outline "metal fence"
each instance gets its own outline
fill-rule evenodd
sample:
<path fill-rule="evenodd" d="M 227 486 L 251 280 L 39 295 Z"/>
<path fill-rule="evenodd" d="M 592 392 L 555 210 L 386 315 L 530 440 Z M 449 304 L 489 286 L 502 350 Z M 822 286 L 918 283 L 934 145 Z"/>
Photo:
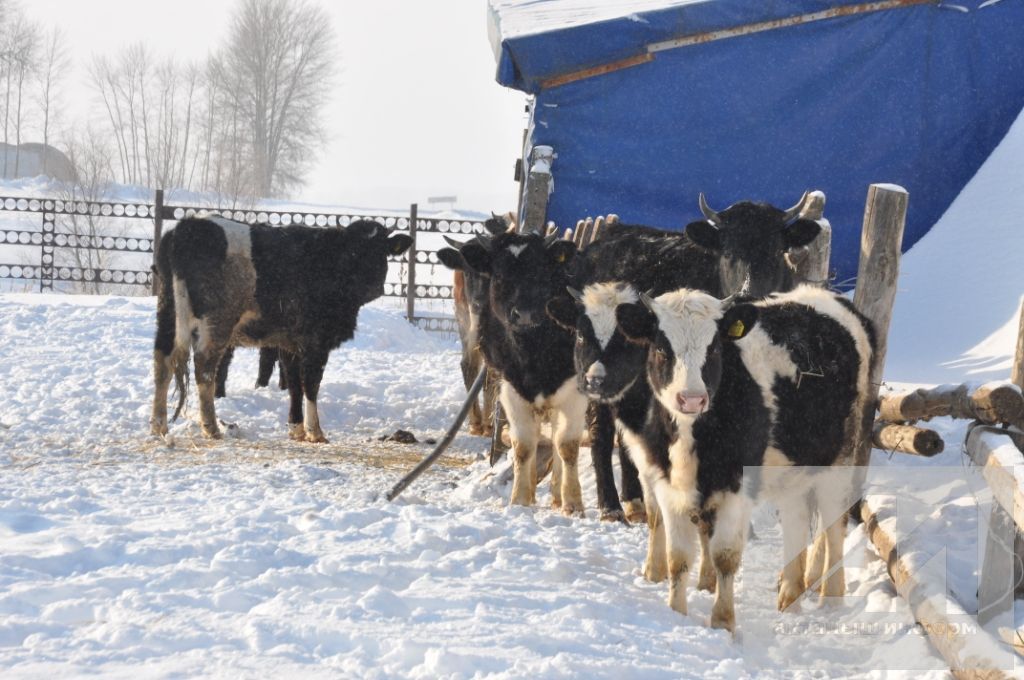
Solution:
<path fill-rule="evenodd" d="M 409 233 L 414 239 L 412 247 L 403 255 L 391 258 L 383 297 L 405 302 L 407 318 L 425 330 L 453 333 L 456 329 L 452 315 L 452 273 L 439 262 L 436 252 L 446 246 L 441 236 L 483 233 L 483 222 L 419 217 L 414 203 L 407 215 L 392 215 L 225 208 L 185 205 L 165 205 L 163 190 L 156 190 L 152 203 L 41 197 L 0 197 L 0 282 L 5 290 L 151 295 L 154 242 L 178 220 L 201 212 L 216 213 L 234 221 L 285 226 L 294 224 L 325 228 L 343 227 L 358 219 L 372 219 L 398 231 Z"/>

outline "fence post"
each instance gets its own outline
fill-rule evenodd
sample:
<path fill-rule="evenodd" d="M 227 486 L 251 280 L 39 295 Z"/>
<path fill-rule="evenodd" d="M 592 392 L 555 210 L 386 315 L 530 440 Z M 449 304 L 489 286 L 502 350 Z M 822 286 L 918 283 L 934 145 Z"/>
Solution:
<path fill-rule="evenodd" d="M 549 146 L 535 146 L 531 153 L 531 162 L 526 181 L 526 189 L 522 220 L 517 231 L 521 233 L 544 233 L 546 222 L 546 214 L 549 197 L 552 190 L 552 178 L 551 167 L 554 157 L 553 149 Z"/>
<path fill-rule="evenodd" d="M 40 292 L 52 291 L 55 266 L 55 214 L 52 210 L 48 210 L 53 204 L 49 201 L 42 201 L 43 205 L 42 220 L 42 235 L 40 265 Z"/>
<path fill-rule="evenodd" d="M 158 189 L 155 191 L 154 212 L 154 236 L 152 244 L 153 256 L 153 269 L 151 273 L 151 287 L 153 295 L 157 295 L 157 283 L 156 276 L 157 254 L 160 241 L 162 237 L 164 202 L 164 189 Z"/>
<path fill-rule="evenodd" d="M 1024 300 L 1022 300 L 1015 353 L 1014 361 L 1012 366 L 1011 381 L 1024 391 Z"/>
<path fill-rule="evenodd" d="M 416 272 L 417 252 L 416 243 L 418 214 L 418 204 L 414 203 L 410 205 L 410 211 L 409 232 L 413 242 L 407 251 L 408 262 L 407 283 L 407 320 L 411 323 L 415 323 L 414 319 L 416 290 Z"/>
<path fill-rule="evenodd" d="M 827 289 L 829 285 L 829 270 L 831 246 L 831 226 L 828 220 L 823 217 L 825 202 L 825 194 L 820 191 L 815 191 L 810 194 L 806 203 L 799 217 L 816 221 L 821 228 L 821 232 L 807 247 L 806 256 L 796 265 L 796 279 L 801 282 L 808 283 Z"/>

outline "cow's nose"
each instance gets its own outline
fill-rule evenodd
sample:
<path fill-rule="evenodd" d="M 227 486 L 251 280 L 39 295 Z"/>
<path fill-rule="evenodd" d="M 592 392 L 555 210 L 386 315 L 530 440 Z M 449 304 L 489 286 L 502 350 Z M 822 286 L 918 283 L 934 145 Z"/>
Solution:
<path fill-rule="evenodd" d="M 692 415 L 701 413 L 707 409 L 709 398 L 707 392 L 684 392 L 676 394 L 677 405 L 681 413 Z"/>

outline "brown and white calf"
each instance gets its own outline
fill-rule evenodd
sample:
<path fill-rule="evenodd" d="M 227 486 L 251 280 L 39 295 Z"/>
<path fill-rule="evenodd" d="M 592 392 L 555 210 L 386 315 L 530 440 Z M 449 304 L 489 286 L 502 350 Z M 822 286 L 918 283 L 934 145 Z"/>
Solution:
<path fill-rule="evenodd" d="M 617 327 L 627 338 L 647 348 L 646 374 L 654 394 L 641 431 L 619 428 L 633 451 L 649 501 L 655 503 L 662 520 L 654 525 L 645 572 L 666 571 L 670 580 L 669 605 L 678 612 L 687 613 L 687 582 L 698 536 L 707 541 L 705 552 L 718 579 L 711 625 L 734 630 L 733 582 L 746 540 L 752 506 L 763 498 L 773 500 L 780 511 L 786 560 L 780 577 L 778 608 L 787 609 L 805 590 L 805 555 L 811 532 L 812 510 L 826 520 L 823 596 L 838 597 L 846 590 L 840 558 L 845 534 L 848 482 L 822 469 L 850 465 L 863 431 L 863 401 L 869 397 L 869 370 L 875 344 L 871 325 L 846 299 L 817 288 L 804 286 L 759 300 L 725 301 L 695 290 L 683 289 L 617 307 Z"/>

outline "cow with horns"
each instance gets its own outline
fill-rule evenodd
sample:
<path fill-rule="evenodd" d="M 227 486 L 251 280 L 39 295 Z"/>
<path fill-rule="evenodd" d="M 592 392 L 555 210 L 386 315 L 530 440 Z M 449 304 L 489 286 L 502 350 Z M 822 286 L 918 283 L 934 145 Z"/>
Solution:
<path fill-rule="evenodd" d="M 684 287 L 699 289 L 716 296 L 741 293 L 757 295 L 793 289 L 793 258 L 821 232 L 817 222 L 799 217 L 809 195 L 806 191 L 798 203 L 785 211 L 763 203 L 740 202 L 718 213 L 710 209 L 702 193 L 698 202 L 706 219 L 688 224 L 683 233 L 619 224 L 606 227 L 601 238 L 586 248 L 576 262 L 573 282 L 580 290 L 571 290 L 576 302 L 559 297 L 548 306 L 549 314 L 562 326 L 576 333 L 575 364 L 580 388 L 595 404 L 591 426 L 591 449 L 602 519 L 639 519 L 644 516 L 639 480 L 624 447 L 620 447 L 623 507 L 617 498 L 611 462 L 616 418 L 635 425 L 636 415 L 645 413 L 651 392 L 643 376 L 644 352 L 615 331 L 615 308 L 620 304 L 637 301 L 633 289 L 656 295 Z"/>
<path fill-rule="evenodd" d="M 710 622 L 716 627 L 734 630 L 733 580 L 740 563 L 753 503 L 761 498 L 773 498 L 780 510 L 786 560 L 779 580 L 778 607 L 783 611 L 806 590 L 805 558 L 813 510 L 817 511 L 825 529 L 822 595 L 839 597 L 845 589 L 841 560 L 850 482 L 820 469 L 851 465 L 861 438 L 866 435 L 864 402 L 870 398 L 869 372 L 874 350 L 874 328 L 846 299 L 815 287 L 803 286 L 761 299 L 720 299 L 697 290 L 682 289 L 653 297 L 633 291 L 639 301 L 620 304 L 615 311 L 618 331 L 645 350 L 645 372 L 654 396 L 643 419 L 621 429 L 634 454 L 646 491 L 661 519 L 652 529 L 647 569 L 668 574 L 670 607 L 686 614 L 686 589 L 698 532 L 718 584 Z M 744 468 L 759 472 L 744 477 Z"/>
<path fill-rule="evenodd" d="M 514 476 L 511 504 L 534 505 L 537 485 L 536 454 L 542 420 L 547 417 L 553 424 L 553 439 L 557 454 L 552 460 L 552 505 L 571 515 L 583 513 L 583 504 L 577 465 L 580 440 L 584 428 L 588 399 L 578 390 L 573 367 L 573 338 L 557 326 L 544 309 L 550 298 L 567 297 L 570 267 L 577 250 L 573 242 L 534 234 L 524 235 L 508 232 L 489 237 L 480 236 L 441 258 L 449 267 L 466 269 L 481 280 L 479 318 L 479 345 L 486 363 L 502 377 L 499 398 L 509 422 Z"/>
<path fill-rule="evenodd" d="M 155 388 L 151 424 L 153 434 L 167 434 L 167 395 L 171 377 L 175 378 L 179 392 L 177 416 L 185 402 L 188 357 L 194 355 L 201 427 L 207 437 L 221 437 L 214 407 L 215 380 L 220 360 L 229 345 L 277 347 L 286 370 L 290 395 L 289 434 L 295 440 L 327 442 L 320 425 L 316 402 L 321 380 L 330 351 L 353 336 L 360 307 L 382 295 L 389 257 L 401 254 L 413 243 L 407 234 L 392 234 L 381 224 L 361 219 L 344 228 L 328 229 L 299 226 L 247 225 L 215 216 L 184 219 L 162 237 L 157 254 L 158 305 L 154 357 Z"/>

